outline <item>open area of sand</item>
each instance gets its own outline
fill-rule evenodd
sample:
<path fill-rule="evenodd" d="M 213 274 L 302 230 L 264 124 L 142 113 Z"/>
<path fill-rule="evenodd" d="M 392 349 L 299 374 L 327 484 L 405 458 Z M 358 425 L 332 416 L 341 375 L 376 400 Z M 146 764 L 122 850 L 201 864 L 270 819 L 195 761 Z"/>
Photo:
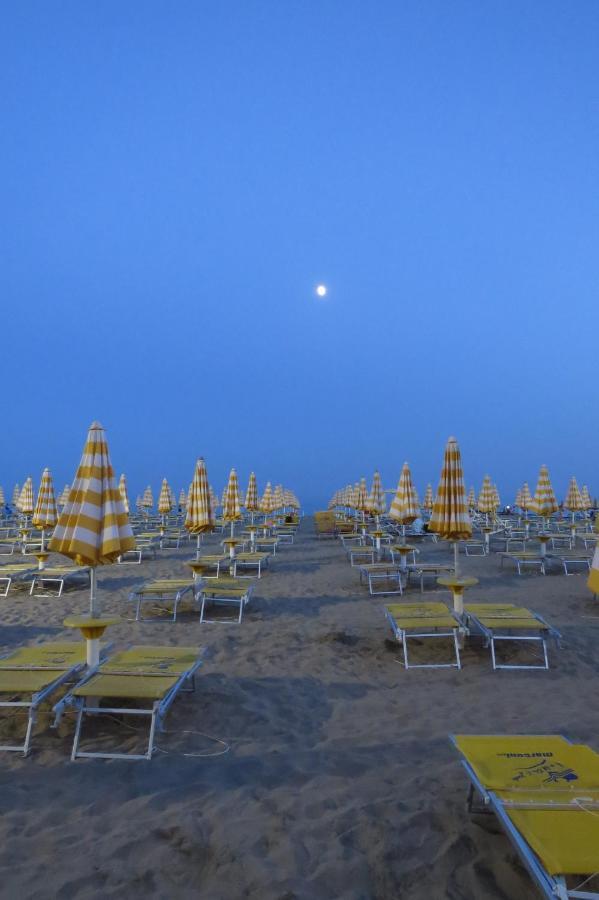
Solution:
<path fill-rule="evenodd" d="M 467 780 L 448 736 L 455 732 L 561 733 L 599 749 L 599 610 L 586 586 L 586 575 L 523 575 L 500 569 L 498 556 L 462 558 L 463 572 L 481 579 L 466 599 L 516 602 L 538 611 L 563 633 L 563 649 L 550 649 L 550 671 L 492 671 L 489 652 L 471 642 L 463 651 L 463 669 L 404 670 L 382 610 L 386 598 L 371 598 L 348 563 L 339 540 L 316 540 L 311 518 L 305 518 L 293 545 L 281 547 L 257 587 L 241 624 L 200 624 L 196 607 L 183 608 L 178 622 L 147 608 L 148 622 L 133 623 L 133 608 L 125 602 L 131 588 L 150 578 L 187 574 L 183 561 L 193 556 L 193 546 L 163 552 L 141 565 L 115 565 L 101 569 L 98 581 L 103 611 L 125 617 L 105 635 L 114 644 L 155 643 L 206 647 L 195 693 L 181 696 L 172 708 L 152 762 L 69 760 L 74 718 L 66 717 L 57 732 L 49 728 L 50 716 L 40 716 L 30 757 L 5 752 L 0 755 L 0 896 L 10 898 L 185 898 L 287 900 L 294 898 L 505 900 L 531 900 L 538 895 L 504 836 L 471 821 L 466 809 Z M 65 614 L 87 610 L 87 590 L 76 590 L 57 598 L 32 598 L 20 591 L 0 600 L 0 650 L 6 651 L 23 644 L 78 637 L 62 625 Z M 91 726 L 89 736 L 130 750 L 139 745 L 140 733 L 113 720 Z M 447 545 L 422 544 L 421 560 L 449 560 Z M 0 740 L 6 741 L 24 719 L 1 719 Z M 429 591 L 426 599 L 448 599 L 448 593 Z M 206 545 L 216 547 L 219 536 L 211 536 Z"/>

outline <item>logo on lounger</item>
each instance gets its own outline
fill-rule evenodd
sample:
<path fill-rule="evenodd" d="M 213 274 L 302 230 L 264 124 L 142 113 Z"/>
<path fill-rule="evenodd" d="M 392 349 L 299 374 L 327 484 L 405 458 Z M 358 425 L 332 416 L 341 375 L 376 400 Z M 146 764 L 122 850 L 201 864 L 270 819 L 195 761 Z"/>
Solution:
<path fill-rule="evenodd" d="M 561 782 L 570 782 L 578 780 L 578 776 L 573 769 L 568 767 L 557 761 L 549 761 L 550 754 L 545 755 L 539 754 L 502 754 L 507 757 L 541 757 L 538 761 L 529 766 L 519 766 L 513 776 L 512 780 L 518 782 L 531 778 L 537 778 L 542 775 L 543 784 L 553 784 Z"/>

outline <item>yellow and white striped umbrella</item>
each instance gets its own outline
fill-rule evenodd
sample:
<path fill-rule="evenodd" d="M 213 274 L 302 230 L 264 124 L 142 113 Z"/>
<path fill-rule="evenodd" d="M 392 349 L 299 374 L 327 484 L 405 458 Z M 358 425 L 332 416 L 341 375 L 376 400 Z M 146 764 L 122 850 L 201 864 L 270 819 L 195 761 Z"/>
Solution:
<path fill-rule="evenodd" d="M 520 501 L 520 507 L 526 511 L 531 510 L 533 501 L 529 488 L 528 484 L 529 483 L 525 482 L 521 490 Z"/>
<path fill-rule="evenodd" d="M 144 492 L 142 499 L 141 504 L 147 511 L 151 510 L 154 504 L 153 494 L 152 491 L 151 486 L 148 485 Z"/>
<path fill-rule="evenodd" d="M 574 517 L 574 512 L 584 510 L 584 502 L 582 497 L 575 477 L 572 476 L 564 503 L 564 507 L 572 512 Z"/>
<path fill-rule="evenodd" d="M 423 501 L 423 508 L 427 510 L 432 510 L 434 503 L 434 498 L 433 493 L 432 486 L 429 482 L 427 485 Z"/>
<path fill-rule="evenodd" d="M 381 481 L 380 474 L 377 469 L 374 474 L 370 494 L 368 498 L 368 511 L 377 518 L 384 514 L 386 510 L 386 504 L 384 492 Z"/>
<path fill-rule="evenodd" d="M 478 497 L 477 508 L 479 512 L 487 514 L 494 511 L 496 506 L 492 483 L 489 475 L 485 475 L 483 481 L 482 487 Z"/>
<path fill-rule="evenodd" d="M 20 496 L 21 489 L 18 483 L 13 487 L 12 500 L 12 506 L 16 509 L 18 509 L 18 504 Z"/>
<path fill-rule="evenodd" d="M 48 528 L 54 528 L 58 520 L 52 477 L 49 469 L 47 467 L 43 472 L 39 489 L 34 513 L 32 519 L 32 524 L 43 531 Z"/>
<path fill-rule="evenodd" d="M 130 508 L 127 490 L 127 486 L 126 477 L 124 473 L 122 473 L 119 480 L 119 491 L 124 507 L 126 513 L 129 514 Z"/>
<path fill-rule="evenodd" d="M 255 513 L 259 508 L 259 502 L 256 477 L 254 472 L 251 472 L 249 478 L 248 485 L 245 497 L 245 508 L 251 513 Z"/>
<path fill-rule="evenodd" d="M 212 530 L 215 523 L 214 514 L 204 459 L 200 457 L 197 461 L 193 480 L 190 486 L 187 502 L 187 508 L 184 526 L 189 532 L 197 535 Z"/>
<path fill-rule="evenodd" d="M 468 511 L 460 451 L 455 437 L 450 437 L 446 446 L 441 476 L 429 525 L 429 529 L 435 532 L 444 539 L 455 542 L 472 537 L 472 526 Z M 456 545 L 456 561 L 457 559 L 457 543 Z"/>
<path fill-rule="evenodd" d="M 587 583 L 590 590 L 595 594 L 599 594 L 599 542 L 598 542 L 595 549 L 592 564 L 592 566 Z"/>
<path fill-rule="evenodd" d="M 549 518 L 559 507 L 550 479 L 548 469 L 546 465 L 542 465 L 540 469 L 539 476 L 535 493 L 532 503 L 532 509 L 540 516 L 544 518 Z"/>
<path fill-rule="evenodd" d="M 275 488 L 273 496 L 273 503 L 274 509 L 278 511 L 282 509 L 284 505 L 284 501 L 283 490 L 282 485 L 278 484 Z"/>
<path fill-rule="evenodd" d="M 494 506 L 496 512 L 501 505 L 501 501 L 498 489 L 496 484 L 492 485 L 494 500 Z"/>
<path fill-rule="evenodd" d="M 474 486 L 471 486 L 470 490 L 468 495 L 467 502 L 469 509 L 475 509 L 476 505 L 476 495 Z"/>
<path fill-rule="evenodd" d="M 230 473 L 229 479 L 225 493 L 223 504 L 223 511 L 222 516 L 223 520 L 233 523 L 241 518 L 241 513 L 236 470 L 233 468 Z"/>
<path fill-rule="evenodd" d="M 211 498 L 212 504 L 213 514 L 216 515 L 217 510 L 221 504 L 218 497 L 216 493 L 213 489 L 211 485 L 209 485 L 209 490 Z"/>
<path fill-rule="evenodd" d="M 70 485 L 66 484 L 65 485 L 59 497 L 57 502 L 60 507 L 64 506 L 68 500 L 69 495 L 70 491 Z"/>
<path fill-rule="evenodd" d="M 515 498 L 514 505 L 519 508 L 522 508 L 522 489 L 518 487 Z"/>
<path fill-rule="evenodd" d="M 32 515 L 34 508 L 33 487 L 32 478 L 28 477 L 21 490 L 17 506 L 22 515 Z"/>
<path fill-rule="evenodd" d="M 4 507 L 5 505 L 5 498 L 3 489 L 0 485 L 0 507 Z"/>
<path fill-rule="evenodd" d="M 268 481 L 265 490 L 260 501 L 260 511 L 268 515 L 274 510 L 272 491 L 271 483 Z"/>
<path fill-rule="evenodd" d="M 364 513 L 368 511 L 368 496 L 367 492 L 366 481 L 364 477 L 362 477 L 359 483 L 357 493 L 356 504 L 356 508 L 360 511 Z"/>
<path fill-rule="evenodd" d="M 135 503 L 136 508 L 139 513 L 143 508 L 143 500 L 141 495 L 137 495 Z"/>
<path fill-rule="evenodd" d="M 179 496 L 178 505 L 183 509 L 185 509 L 187 505 L 187 496 L 183 488 L 180 492 Z"/>
<path fill-rule="evenodd" d="M 169 514 L 173 506 L 172 501 L 172 494 L 170 487 L 166 478 L 163 478 L 158 503 L 158 512 L 163 516 Z"/>
<path fill-rule="evenodd" d="M 581 490 L 581 494 L 583 501 L 585 510 L 591 509 L 593 506 L 593 504 L 587 485 L 583 485 Z"/>
<path fill-rule="evenodd" d="M 300 509 L 300 503 L 297 497 L 294 492 L 290 491 L 285 491 L 285 504 L 290 507 L 296 509 Z"/>
<path fill-rule="evenodd" d="M 412 523 L 419 516 L 419 509 L 414 500 L 414 489 L 409 465 L 406 461 L 403 465 L 396 493 L 389 510 L 389 517 L 404 526 Z"/>
<path fill-rule="evenodd" d="M 49 544 L 49 550 L 65 555 L 79 565 L 92 567 L 92 582 L 90 610 L 92 616 L 97 615 L 95 589 L 95 569 L 96 565 L 112 563 L 124 553 L 135 548 L 135 539 L 116 483 L 104 430 L 98 422 L 93 422 L 89 431 L 81 460 L 67 502 L 60 516 L 53 536 Z"/>

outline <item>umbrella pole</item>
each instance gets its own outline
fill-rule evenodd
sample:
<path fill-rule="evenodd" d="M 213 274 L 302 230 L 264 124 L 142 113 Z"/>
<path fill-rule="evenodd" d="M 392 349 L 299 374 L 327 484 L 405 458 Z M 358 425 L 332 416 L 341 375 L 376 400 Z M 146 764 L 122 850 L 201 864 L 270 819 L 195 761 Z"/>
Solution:
<path fill-rule="evenodd" d="M 200 556 L 201 532 L 197 534 L 196 553 L 196 557 L 199 558 Z"/>
<path fill-rule="evenodd" d="M 454 562 L 455 576 L 459 578 L 459 542 L 455 540 L 454 545 Z"/>
<path fill-rule="evenodd" d="M 97 597 L 96 590 L 97 586 L 96 577 L 96 568 L 91 566 L 90 571 L 90 615 L 93 619 L 97 614 L 97 610 L 96 603 Z"/>

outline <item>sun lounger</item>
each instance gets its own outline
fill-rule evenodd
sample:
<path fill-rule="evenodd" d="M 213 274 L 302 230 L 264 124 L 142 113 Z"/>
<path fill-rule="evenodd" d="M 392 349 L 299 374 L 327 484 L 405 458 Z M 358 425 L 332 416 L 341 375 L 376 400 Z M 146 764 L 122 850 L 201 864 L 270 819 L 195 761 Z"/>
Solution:
<path fill-rule="evenodd" d="M 597 543 L 599 536 L 597 533 L 581 534 L 580 533 L 576 535 L 576 539 L 581 541 L 584 545 L 585 549 L 589 549 L 590 548 L 594 549 Z"/>
<path fill-rule="evenodd" d="M 200 610 L 200 623 L 230 622 L 241 623 L 244 609 L 250 599 L 253 589 L 253 581 L 247 577 L 234 577 L 220 576 L 216 578 L 206 578 L 201 581 L 199 590 Z M 225 618 L 210 619 L 206 618 L 206 610 L 211 604 L 220 605 L 231 605 L 239 609 L 238 616 Z"/>
<path fill-rule="evenodd" d="M 262 551 L 276 555 L 277 547 L 279 542 L 277 537 L 261 537 L 256 535 L 254 542 L 254 547 L 256 551 Z"/>
<path fill-rule="evenodd" d="M 351 567 L 361 567 L 370 564 L 374 564 L 377 552 L 375 547 L 355 546 L 351 546 L 347 548 L 347 554 Z"/>
<path fill-rule="evenodd" d="M 436 578 L 440 576 L 454 574 L 455 570 L 454 566 L 449 564 L 419 563 L 415 564 L 409 564 L 407 568 L 407 584 L 409 585 L 410 581 L 413 576 L 420 580 L 420 592 L 424 593 L 424 578 L 434 578 L 436 583 Z"/>
<path fill-rule="evenodd" d="M 12 583 L 25 580 L 26 576 L 34 574 L 35 570 L 30 563 L 22 563 L 18 564 L 11 564 L 0 566 L 0 597 L 5 597 L 7 596 Z"/>
<path fill-rule="evenodd" d="M 500 552 L 501 564 L 502 569 L 505 560 L 513 562 L 517 569 L 518 575 L 521 575 L 523 567 L 537 568 L 541 574 L 545 575 L 545 557 L 539 554 L 528 552 L 514 553 L 516 552 Z"/>
<path fill-rule="evenodd" d="M 581 566 L 589 572 L 591 568 L 592 557 L 583 553 L 578 553 L 574 551 L 560 553 L 548 553 L 546 559 L 549 564 L 555 563 L 555 564 L 563 567 L 564 574 L 568 575 L 575 574 L 567 569 L 570 566 Z"/>
<path fill-rule="evenodd" d="M 232 561 L 228 554 L 218 553 L 220 554 L 202 554 L 194 560 L 190 561 L 187 565 L 192 565 L 192 563 L 201 563 L 205 568 L 204 574 L 210 573 L 212 575 L 217 577 L 220 573 L 221 567 L 224 567 Z"/>
<path fill-rule="evenodd" d="M 359 570 L 361 584 L 365 581 L 368 583 L 369 591 L 370 595 L 382 595 L 397 594 L 401 595 L 403 592 L 402 577 L 406 572 L 394 563 L 372 563 L 372 564 L 360 565 Z M 382 585 L 381 589 L 375 589 L 378 584 Z"/>
<path fill-rule="evenodd" d="M 243 552 L 236 555 L 233 562 L 233 575 L 237 575 L 237 569 L 248 570 L 255 570 L 258 578 L 261 578 L 262 567 L 268 567 L 270 554 L 265 552 Z"/>
<path fill-rule="evenodd" d="M 73 680 L 86 663 L 86 648 L 83 642 L 66 642 L 54 643 L 48 642 L 37 646 L 20 648 L 0 659 L 0 708 L 16 710 L 20 708 L 28 710 L 28 721 L 23 744 L 0 744 L 0 750 L 20 752 L 26 757 L 30 748 L 32 731 L 39 706 L 68 681 Z"/>
<path fill-rule="evenodd" d="M 15 537 L 0 538 L 0 555 L 3 556 L 14 555 L 15 552 L 22 552 L 23 546 L 19 537 Z"/>
<path fill-rule="evenodd" d="M 453 612 L 448 609 L 443 603 L 421 603 L 415 604 L 393 604 L 386 607 L 385 612 L 387 619 L 398 642 L 402 644 L 405 668 L 443 668 L 452 667 L 461 668 L 458 639 L 458 633 L 460 624 Z M 455 654 L 455 662 L 447 663 L 429 663 L 409 664 L 408 657 L 408 639 L 426 640 L 441 638 L 450 638 L 453 642 Z"/>
<path fill-rule="evenodd" d="M 485 556 L 487 553 L 487 548 L 484 540 L 468 540 L 464 542 L 464 551 L 467 556 Z"/>
<path fill-rule="evenodd" d="M 163 535 L 161 535 L 159 543 L 160 549 L 178 549 L 180 546 L 184 536 L 180 531 L 168 531 Z"/>
<path fill-rule="evenodd" d="M 194 676 L 201 663 L 201 651 L 194 647 L 135 646 L 112 656 L 88 673 L 55 707 L 57 723 L 68 706 L 73 705 L 77 710 L 77 721 L 71 757 L 72 761 L 82 757 L 139 760 L 152 758 L 156 728 L 163 731 L 163 720 L 173 702 L 182 690 L 194 691 Z M 100 715 L 150 717 L 148 744 L 145 753 L 83 751 L 79 750 L 85 718 Z M 109 701 L 109 705 L 99 705 L 103 699 Z"/>
<path fill-rule="evenodd" d="M 464 624 L 469 633 L 481 635 L 490 649 L 493 669 L 548 669 L 547 641 L 552 637 L 558 647 L 561 636 L 557 630 L 549 625 L 540 615 L 525 608 L 506 603 L 495 604 L 489 603 L 478 603 L 474 604 L 466 604 L 464 611 Z M 496 643 L 501 641 L 530 643 L 542 647 L 542 663 L 528 664 L 498 663 L 496 659 Z"/>
<path fill-rule="evenodd" d="M 575 744 L 558 735 L 453 735 L 451 740 L 463 758 L 462 763 L 470 781 L 467 810 L 475 815 L 494 814 L 506 833 L 526 869 L 546 900 L 599 899 L 599 755 L 587 746 Z"/>
<path fill-rule="evenodd" d="M 156 551 L 160 544 L 160 540 L 159 536 L 144 537 L 136 535 L 136 548 L 127 551 L 117 558 L 118 564 L 141 564 L 142 560 L 149 558 L 156 559 Z"/>
<path fill-rule="evenodd" d="M 127 600 L 136 604 L 135 620 L 139 622 L 142 618 L 141 612 L 142 604 L 150 602 L 154 605 L 173 605 L 172 622 L 176 621 L 178 608 L 182 599 L 188 595 L 194 598 L 198 583 L 192 579 L 178 579 L 174 578 L 150 581 L 131 591 Z"/>
<path fill-rule="evenodd" d="M 90 567 L 56 566 L 37 571 L 32 576 L 30 591 L 30 595 L 41 597 L 53 596 L 60 597 L 65 587 L 71 584 L 82 587 L 90 584 Z M 56 585 L 58 589 L 54 592 L 48 590 L 51 585 Z M 29 575 L 24 579 L 29 581 Z M 82 584 L 77 582 L 85 582 Z"/>

